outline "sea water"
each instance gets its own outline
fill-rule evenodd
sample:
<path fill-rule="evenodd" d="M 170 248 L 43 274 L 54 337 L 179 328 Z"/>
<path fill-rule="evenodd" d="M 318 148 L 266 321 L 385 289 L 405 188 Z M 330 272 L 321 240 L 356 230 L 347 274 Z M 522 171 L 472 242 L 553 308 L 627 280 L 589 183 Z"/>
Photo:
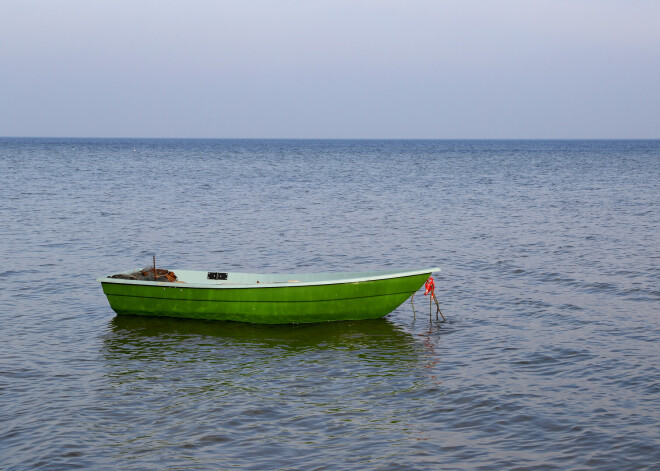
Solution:
<path fill-rule="evenodd" d="M 660 141 L 465 141 L 22 139 L 4 138 L 0 140 L 0 468 L 5 470 L 52 469 L 292 469 L 317 470 L 408 469 L 660 469 Z M 416 318 L 409 301 L 380 321 L 275 326 L 154 318 L 115 317 L 95 277 L 150 265 L 154 253 L 159 267 L 218 271 L 315 272 L 442 267 L 434 276 L 445 322 L 429 315 L 429 301 L 421 291 L 415 296 Z"/>

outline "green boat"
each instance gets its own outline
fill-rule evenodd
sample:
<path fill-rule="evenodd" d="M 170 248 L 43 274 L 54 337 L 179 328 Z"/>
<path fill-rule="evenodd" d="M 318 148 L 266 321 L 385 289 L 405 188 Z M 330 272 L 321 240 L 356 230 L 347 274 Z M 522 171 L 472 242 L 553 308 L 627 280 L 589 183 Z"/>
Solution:
<path fill-rule="evenodd" d="M 115 275 L 99 278 L 112 310 L 121 315 L 161 316 L 271 324 L 304 323 L 372 319 L 382 317 L 393 311 L 421 287 L 436 268 L 418 270 L 307 274 L 265 274 L 176 270 L 171 273 L 176 281 L 152 281 L 132 279 L 131 275 Z"/>

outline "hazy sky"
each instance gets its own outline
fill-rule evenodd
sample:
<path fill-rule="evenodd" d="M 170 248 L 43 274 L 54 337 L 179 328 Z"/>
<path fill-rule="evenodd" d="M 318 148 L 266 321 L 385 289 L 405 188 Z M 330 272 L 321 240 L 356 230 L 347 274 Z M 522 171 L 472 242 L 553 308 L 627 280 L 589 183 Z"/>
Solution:
<path fill-rule="evenodd" d="M 98 0 L 0 0 L 0 136 L 135 137 L 424 138 L 660 138 L 660 0 L 399 0 L 242 0 L 238 1 Z"/>

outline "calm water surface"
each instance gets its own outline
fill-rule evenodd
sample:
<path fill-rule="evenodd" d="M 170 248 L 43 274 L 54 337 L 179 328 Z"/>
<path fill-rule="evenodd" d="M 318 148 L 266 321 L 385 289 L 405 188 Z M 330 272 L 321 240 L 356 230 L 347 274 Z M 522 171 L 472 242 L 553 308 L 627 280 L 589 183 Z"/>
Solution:
<path fill-rule="evenodd" d="M 365 469 L 660 469 L 660 141 L 297 141 L 4 139 L 0 144 L 0 469 L 305 469 L 349 470 Z M 278 272 L 350 271 L 441 266 L 436 282 L 446 322 L 429 321 L 426 299 L 418 295 L 416 320 L 408 302 L 381 320 L 314 325 L 270 326 L 114 316 L 95 277 L 150 263 L 153 252 L 163 268 Z"/>

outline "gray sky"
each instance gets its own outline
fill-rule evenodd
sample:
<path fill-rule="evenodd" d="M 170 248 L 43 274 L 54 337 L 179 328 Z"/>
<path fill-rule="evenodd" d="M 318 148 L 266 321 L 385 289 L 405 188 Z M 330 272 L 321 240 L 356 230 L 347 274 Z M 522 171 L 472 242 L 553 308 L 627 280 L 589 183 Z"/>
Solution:
<path fill-rule="evenodd" d="M 299 0 L 182 1 L 154 0 L 1 0 L 0 5 L 0 136 L 294 138 L 660 138 L 660 0 Z"/>

